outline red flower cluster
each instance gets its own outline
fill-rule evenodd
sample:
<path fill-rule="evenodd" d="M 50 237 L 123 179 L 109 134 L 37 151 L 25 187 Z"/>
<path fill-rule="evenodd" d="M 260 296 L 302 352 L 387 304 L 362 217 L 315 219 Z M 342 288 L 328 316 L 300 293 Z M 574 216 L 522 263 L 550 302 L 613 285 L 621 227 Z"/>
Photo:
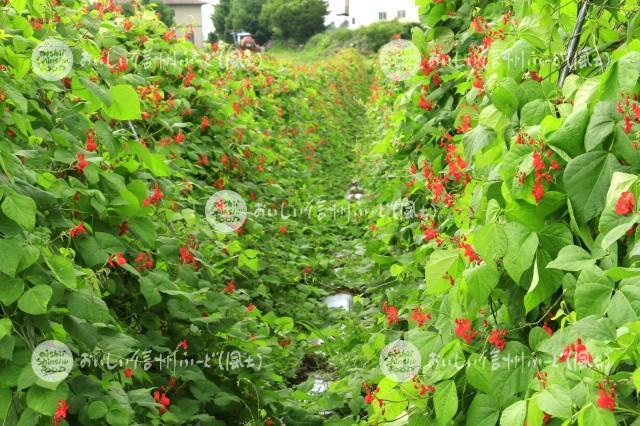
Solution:
<path fill-rule="evenodd" d="M 97 147 L 97 145 L 95 141 L 95 132 L 94 130 L 90 130 L 86 132 L 87 138 L 85 146 L 85 150 L 92 152 L 96 151 Z"/>
<path fill-rule="evenodd" d="M 458 247 L 464 249 L 464 254 L 468 259 L 470 263 L 476 262 L 477 264 L 481 264 L 482 260 L 480 256 L 475 252 L 472 246 L 464 241 L 466 240 L 465 236 L 459 239 L 454 237 L 451 239 L 456 243 Z"/>
<path fill-rule="evenodd" d="M 583 344 L 579 337 L 576 342 L 566 346 L 565 347 L 562 354 L 559 358 L 558 362 L 563 362 L 575 356 L 576 361 L 580 363 L 584 363 L 589 364 L 592 362 L 592 356 L 588 351 L 586 345 Z"/>
<path fill-rule="evenodd" d="M 79 172 L 84 173 L 84 169 L 90 164 L 85 160 L 85 155 L 81 153 L 77 153 L 76 156 L 77 160 L 76 162 L 72 162 L 71 165 L 75 167 Z"/>
<path fill-rule="evenodd" d="M 127 378 L 131 378 L 133 375 L 133 370 L 131 368 L 127 367 L 124 371 L 124 376 Z"/>
<path fill-rule="evenodd" d="M 505 341 L 503 337 L 507 335 L 507 330 L 505 329 L 499 329 L 495 328 L 497 329 L 493 329 L 489 336 L 488 342 L 498 347 L 500 351 L 504 350 Z"/>
<path fill-rule="evenodd" d="M 137 269 L 144 271 L 148 269 L 152 269 L 154 265 L 150 254 L 144 253 L 139 253 L 135 260 L 135 261 L 138 265 Z"/>
<path fill-rule="evenodd" d="M 188 343 L 186 339 L 184 339 L 179 343 L 178 347 L 182 348 L 183 350 L 187 350 L 188 348 Z"/>
<path fill-rule="evenodd" d="M 599 393 L 599 397 L 596 402 L 600 408 L 604 409 L 608 409 L 613 412 L 615 408 L 615 394 L 616 384 L 613 384 L 607 392 L 602 384 L 598 383 Z"/>
<path fill-rule="evenodd" d="M 162 393 L 159 391 L 155 391 L 153 395 L 154 400 L 162 406 L 159 409 L 159 413 L 163 413 L 167 411 L 171 401 L 170 400 L 163 391 Z"/>
<path fill-rule="evenodd" d="M 179 248 L 180 258 L 180 260 L 182 264 L 191 264 L 195 266 L 196 266 L 198 262 L 197 261 L 187 246 L 183 246 Z"/>
<path fill-rule="evenodd" d="M 471 118 L 469 114 L 467 114 L 462 117 L 462 121 L 456 129 L 458 133 L 464 133 L 470 130 L 471 128 Z"/>
<path fill-rule="evenodd" d="M 122 252 L 118 252 L 116 255 L 115 260 L 117 264 L 117 265 L 121 266 L 127 263 L 127 261 Z M 109 256 L 107 263 L 108 263 L 110 267 L 115 267 L 114 260 L 113 256 Z"/>
<path fill-rule="evenodd" d="M 160 187 L 159 186 L 155 186 L 153 190 L 153 194 L 149 197 L 146 197 L 143 202 L 144 206 L 148 206 L 151 204 L 156 204 L 161 200 L 164 198 L 164 194 L 162 192 Z"/>
<path fill-rule="evenodd" d="M 465 186 L 471 180 L 470 175 L 463 170 L 467 168 L 467 163 L 456 151 L 456 146 L 452 143 L 448 143 L 446 146 L 447 153 L 445 159 L 448 165 L 448 171 L 451 176 L 455 182 L 459 182 L 464 174 L 465 178 L 461 185 Z"/>
<path fill-rule="evenodd" d="M 234 294 L 236 286 L 235 281 L 233 280 L 227 282 L 223 291 L 225 293 Z"/>
<path fill-rule="evenodd" d="M 362 388 L 365 393 L 364 400 L 366 404 L 370 404 L 375 400 L 373 399 L 377 399 L 374 395 L 374 393 L 380 392 L 378 387 L 374 387 L 375 385 L 364 383 L 363 382 Z M 379 398 L 378 401 L 381 407 L 382 407 L 383 401 Z"/>
<path fill-rule="evenodd" d="M 203 116 L 201 122 L 201 127 L 200 125 L 201 131 L 204 131 L 207 127 L 209 123 L 208 121 L 208 117 L 207 116 Z"/>
<path fill-rule="evenodd" d="M 398 311 L 396 307 L 392 306 L 388 306 L 386 301 L 385 300 L 383 307 L 383 312 L 387 314 L 387 319 L 389 327 L 390 327 L 394 324 L 392 323 L 397 323 L 399 322 Z"/>
<path fill-rule="evenodd" d="M 58 400 L 56 409 L 55 413 L 53 417 L 53 422 L 54 426 L 59 426 L 61 420 L 66 418 L 69 406 L 66 400 Z"/>
<path fill-rule="evenodd" d="M 437 69 L 441 68 L 447 65 L 450 59 L 449 55 L 441 51 L 439 47 L 436 47 L 433 54 L 428 58 L 430 59 L 424 58 L 422 59 L 421 70 L 422 74 L 427 77 L 431 76 L 434 85 L 439 85 L 441 80 L 438 74 Z"/>
<path fill-rule="evenodd" d="M 621 193 L 616 203 L 615 210 L 616 214 L 624 216 L 628 215 L 633 211 L 635 202 L 635 198 L 632 192 L 625 191 Z"/>
<path fill-rule="evenodd" d="M 429 111 L 431 111 L 433 108 L 433 103 L 430 99 L 428 102 L 424 94 L 420 94 L 419 106 L 424 110 Z"/>
<path fill-rule="evenodd" d="M 417 321 L 419 327 L 422 327 L 425 321 L 431 320 L 432 316 L 431 313 L 427 312 L 426 315 L 423 311 L 423 307 L 419 306 L 418 307 L 414 309 L 410 318 L 413 321 Z"/>
<path fill-rule="evenodd" d="M 470 344 L 471 340 L 475 338 L 478 334 L 472 329 L 472 325 L 470 319 L 459 318 L 454 320 L 457 325 L 454 331 L 456 335 L 465 340 L 467 344 Z"/>
<path fill-rule="evenodd" d="M 553 336 L 554 332 L 553 331 L 546 322 L 544 322 L 543 327 L 544 331 L 550 336 Z"/>
<path fill-rule="evenodd" d="M 434 219 L 429 226 L 427 223 L 421 222 L 420 226 L 423 231 L 424 238 L 427 242 L 435 239 L 439 247 L 443 242 L 442 238 L 439 237 L 439 233 L 437 229 L 437 224 Z"/>
<path fill-rule="evenodd" d="M 71 238 L 75 238 L 80 235 L 87 234 L 84 223 L 81 222 L 80 224 L 70 230 L 70 234 Z"/>

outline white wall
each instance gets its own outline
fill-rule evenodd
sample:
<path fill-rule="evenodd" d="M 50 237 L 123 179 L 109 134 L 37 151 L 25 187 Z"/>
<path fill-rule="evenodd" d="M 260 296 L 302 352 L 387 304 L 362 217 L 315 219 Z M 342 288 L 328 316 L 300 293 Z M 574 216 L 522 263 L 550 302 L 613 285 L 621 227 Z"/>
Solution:
<path fill-rule="evenodd" d="M 202 6 L 202 25 L 203 37 L 205 41 L 209 33 L 214 31 L 214 25 L 212 19 L 215 5 L 218 4 L 218 0 L 204 0 L 208 3 Z"/>
<path fill-rule="evenodd" d="M 408 22 L 419 22 L 418 8 L 415 4 L 415 0 L 349 0 L 349 17 L 339 16 L 335 14 L 344 12 L 344 0 L 327 0 L 329 7 L 330 14 L 326 17 L 326 24 L 328 25 L 333 22 L 338 27 L 347 18 L 349 23 L 349 28 L 355 28 L 371 24 L 379 21 L 379 12 L 386 12 L 387 16 L 386 20 L 392 20 L 398 18 L 398 11 L 404 10 L 406 17 L 399 21 Z"/>

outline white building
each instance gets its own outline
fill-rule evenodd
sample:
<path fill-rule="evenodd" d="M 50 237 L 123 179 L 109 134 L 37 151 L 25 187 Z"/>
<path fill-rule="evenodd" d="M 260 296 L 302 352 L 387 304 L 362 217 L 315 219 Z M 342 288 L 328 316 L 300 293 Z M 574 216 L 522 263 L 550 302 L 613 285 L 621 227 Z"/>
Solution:
<path fill-rule="evenodd" d="M 332 24 L 336 27 L 344 26 L 353 29 L 381 21 L 387 21 L 397 19 L 402 22 L 419 22 L 419 12 L 414 0 L 327 0 L 329 12 L 325 20 L 326 25 Z"/>
<path fill-rule="evenodd" d="M 209 32 L 214 32 L 212 18 L 214 6 L 219 0 L 165 0 L 165 3 L 174 10 L 174 18 L 178 36 L 183 36 L 188 30 L 193 30 L 193 43 L 200 48 L 207 39 Z"/>

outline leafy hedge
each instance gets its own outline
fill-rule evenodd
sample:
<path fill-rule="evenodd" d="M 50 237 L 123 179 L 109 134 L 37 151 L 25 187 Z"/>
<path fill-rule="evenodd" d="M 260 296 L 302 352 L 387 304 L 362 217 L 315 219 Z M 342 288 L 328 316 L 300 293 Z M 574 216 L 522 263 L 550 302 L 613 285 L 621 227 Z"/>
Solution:
<path fill-rule="evenodd" d="M 52 1 L 13 1 L 0 4 L 0 105 L 0 166 L 2 170 L 0 212 L 0 418 L 3 424 L 106 424 L 206 424 L 273 423 L 276 415 L 308 417 L 288 395 L 285 384 L 297 374 L 307 336 L 294 328 L 287 296 L 306 278 L 305 268 L 315 266 L 312 248 L 303 248 L 287 257 L 270 256 L 265 263 L 265 253 L 281 253 L 283 241 L 306 241 L 302 229 L 287 229 L 285 220 L 275 215 L 252 218 L 235 235 L 216 234 L 205 218 L 204 207 L 209 197 L 221 188 L 234 190 L 244 197 L 251 212 L 304 199 L 303 188 L 312 187 L 326 171 L 326 161 L 348 145 L 343 136 L 353 131 L 367 81 L 351 84 L 365 73 L 360 57 L 348 52 L 310 68 L 295 68 L 266 57 L 219 50 L 215 44 L 203 52 L 177 37 L 150 10 L 138 9 L 127 18 L 113 2 L 86 3 L 73 0 Z M 67 380 L 53 384 L 39 380 L 31 370 L 31 352 L 42 340 L 59 339 L 71 348 L 77 363 Z M 31 73 L 31 52 L 42 40 L 53 37 L 65 41 L 74 54 L 74 70 L 62 81 L 48 82 Z M 199 363 L 163 365 L 154 358 L 175 356 Z M 305 301 L 312 288 L 294 292 L 308 312 L 317 305 Z"/>
<path fill-rule="evenodd" d="M 640 383 L 640 243 L 637 229 L 640 111 L 637 95 L 640 69 L 637 10 L 629 1 L 591 2 L 580 42 L 576 69 L 560 88 L 556 83 L 580 5 L 576 2 L 546 1 L 516 1 L 507 6 L 492 2 L 418 1 L 424 26 L 414 28 L 412 39 L 425 56 L 418 74 L 402 84 L 392 84 L 380 74 L 370 102 L 370 116 L 378 119 L 378 126 L 371 129 L 369 189 L 375 191 L 376 204 L 407 197 L 410 217 L 370 216 L 367 267 L 373 279 L 362 303 L 376 308 L 376 323 L 358 343 L 366 366 L 336 384 L 335 392 L 358 394 L 367 402 L 370 424 L 398 419 L 409 424 L 523 425 L 560 424 L 598 425 L 637 424 Z M 422 368 L 414 380 L 396 384 L 376 368 L 382 347 L 399 338 L 415 344 L 422 357 Z"/>

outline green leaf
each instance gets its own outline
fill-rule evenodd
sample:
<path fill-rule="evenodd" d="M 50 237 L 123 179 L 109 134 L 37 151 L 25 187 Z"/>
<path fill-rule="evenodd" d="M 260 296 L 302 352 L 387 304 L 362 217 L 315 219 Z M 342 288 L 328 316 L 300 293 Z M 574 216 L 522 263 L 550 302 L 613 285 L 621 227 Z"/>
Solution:
<path fill-rule="evenodd" d="M 521 277 L 524 272 L 530 268 L 533 263 L 538 245 L 538 238 L 536 233 L 528 232 L 522 225 L 512 222 L 505 225 L 505 231 L 508 241 L 507 253 L 504 258 L 504 266 L 511 278 L 518 284 Z"/>
<path fill-rule="evenodd" d="M 94 420 L 99 419 L 107 415 L 108 410 L 107 406 L 104 402 L 100 401 L 93 401 L 88 407 L 88 414 L 90 419 Z"/>
<path fill-rule="evenodd" d="M 463 274 L 464 278 L 467 283 L 469 292 L 479 306 L 483 306 L 487 301 L 493 289 L 497 286 L 500 276 L 500 274 L 494 262 L 487 258 L 483 263 L 470 269 L 466 269 Z"/>
<path fill-rule="evenodd" d="M 550 260 L 549 254 L 544 250 L 539 250 L 537 256 L 534 267 L 534 271 L 532 277 L 532 281 L 524 300 L 525 309 L 527 313 L 551 296 L 560 288 L 562 280 L 562 274 L 560 271 L 548 268 L 548 264 Z"/>
<path fill-rule="evenodd" d="M 10 0 L 10 2 L 11 4 L 19 15 L 23 12 L 26 6 L 26 0 Z"/>
<path fill-rule="evenodd" d="M 586 409 L 582 410 L 578 416 L 578 426 L 616 426 L 618 423 L 614 415 L 611 411 L 597 407 L 593 405 L 589 405 Z"/>
<path fill-rule="evenodd" d="M 10 279 L 5 279 L 0 281 L 0 301 L 5 305 L 9 305 L 15 302 L 22 294 L 24 290 L 24 280 L 17 278 L 12 278 Z"/>
<path fill-rule="evenodd" d="M 35 226 L 35 217 L 37 209 L 36 204 L 32 198 L 18 193 L 9 193 L 6 197 L 1 206 L 1 208 L 4 214 L 27 230 L 33 230 Z"/>
<path fill-rule="evenodd" d="M 601 78 L 600 91 L 600 97 L 604 100 L 618 100 L 621 93 L 631 93 L 633 90 L 640 76 L 640 53 L 636 51 L 631 51 L 608 67 L 608 68 Z"/>
<path fill-rule="evenodd" d="M 109 94 L 112 100 L 112 102 L 110 106 L 104 108 L 105 111 L 110 118 L 118 120 L 135 120 L 140 119 L 141 115 L 140 101 L 138 95 L 131 85 L 117 85 L 111 87 L 109 90 Z"/>
<path fill-rule="evenodd" d="M 451 287 L 450 280 L 444 277 L 447 273 L 452 274 L 454 270 L 460 269 L 463 265 L 459 254 L 459 250 L 439 250 L 432 253 L 425 267 L 425 275 L 427 292 L 430 294 L 440 294 L 448 292 Z"/>
<path fill-rule="evenodd" d="M 112 99 L 110 94 L 101 87 L 87 78 L 81 77 L 80 76 L 79 80 L 82 84 L 91 94 L 97 98 L 108 108 L 112 103 Z"/>
<path fill-rule="evenodd" d="M 486 147 L 490 145 L 496 138 L 496 134 L 492 129 L 482 124 L 480 124 L 468 132 L 463 135 L 463 143 L 465 158 L 468 160 L 472 160 L 476 154 L 481 152 Z"/>
<path fill-rule="evenodd" d="M 595 264 L 596 260 L 585 250 L 579 246 L 571 245 L 562 248 L 559 253 L 556 259 L 551 262 L 547 265 L 547 268 L 553 268 L 568 271 L 579 271 L 587 267 Z"/>
<path fill-rule="evenodd" d="M 469 358 L 467 366 L 465 370 L 465 375 L 467 380 L 472 386 L 481 391 L 488 394 L 492 392 L 491 379 L 492 369 L 491 362 L 482 355 L 476 353 L 472 353 Z"/>
<path fill-rule="evenodd" d="M 65 257 L 55 255 L 57 256 L 45 256 L 45 261 L 56 278 L 60 282 L 70 289 L 76 289 L 77 286 L 73 262 Z"/>
<path fill-rule="evenodd" d="M 3 253 L 0 257 L 0 271 L 12 277 L 15 276 L 18 266 L 24 253 L 24 250 L 20 244 L 15 240 L 8 240 L 0 240 L 0 253 Z"/>
<path fill-rule="evenodd" d="M 526 419 L 527 407 L 527 402 L 522 400 L 521 401 L 517 401 L 505 409 L 502 414 L 500 420 L 500 426 L 509 426 L 520 425 L 524 424 Z"/>
<path fill-rule="evenodd" d="M 129 228 L 147 247 L 152 249 L 156 247 L 156 238 L 157 236 L 154 222 L 150 218 L 144 217 L 135 217 L 137 218 L 132 218 L 128 221 L 129 225 Z"/>
<path fill-rule="evenodd" d="M 104 301 L 92 294 L 90 290 L 86 289 L 81 289 L 71 294 L 68 299 L 67 306 L 71 314 L 79 318 L 84 319 L 90 322 L 105 323 L 109 323 L 111 319 L 107 306 Z"/>
<path fill-rule="evenodd" d="M 585 134 L 589 120 L 589 111 L 586 105 L 582 104 L 576 106 L 570 115 L 566 117 L 561 127 L 549 136 L 546 142 L 550 145 L 561 149 L 573 157 L 577 156 L 584 151 L 584 140 Z"/>
<path fill-rule="evenodd" d="M 28 391 L 26 399 L 28 407 L 37 412 L 47 416 L 53 416 L 56 410 L 58 400 L 66 400 L 68 391 L 66 386 L 60 386 L 55 390 L 47 389 L 36 386 L 32 386 Z"/>
<path fill-rule="evenodd" d="M 6 336 L 11 334 L 12 328 L 12 323 L 10 319 L 8 318 L 2 318 L 4 319 L 0 319 L 0 340 L 1 340 Z"/>
<path fill-rule="evenodd" d="M 519 87 L 513 79 L 509 78 L 505 78 L 500 81 L 491 94 L 490 98 L 492 102 L 497 109 L 508 117 L 512 116 L 518 110 L 518 99 L 516 95 L 519 89 Z"/>
<path fill-rule="evenodd" d="M 597 266 L 589 266 L 582 269 L 576 285 L 576 289 L 574 297 L 576 313 L 580 319 L 593 315 L 602 316 L 607 310 L 612 292 L 614 288 L 614 283 L 609 280 Z"/>
<path fill-rule="evenodd" d="M 610 185 L 606 195 L 605 206 L 600 219 L 598 228 L 601 232 L 606 234 L 621 225 L 626 225 L 630 228 L 637 219 L 634 215 L 626 216 L 618 215 L 615 211 L 615 206 L 622 192 L 629 191 L 632 186 L 638 181 L 638 176 L 634 174 L 630 174 L 621 172 L 615 172 L 612 176 Z M 603 241 L 602 247 L 606 248 Z"/>
<path fill-rule="evenodd" d="M 439 425 L 445 425 L 454 418 L 458 408 L 458 400 L 456 387 L 454 381 L 448 380 L 435 385 L 436 391 L 433 398 L 434 406 L 437 420 Z"/>
<path fill-rule="evenodd" d="M 469 426 L 495 426 L 500 414 L 499 413 L 499 409 L 494 398 L 485 394 L 477 394 L 474 398 L 469 407 L 467 414 L 466 425 Z"/>
<path fill-rule="evenodd" d="M 581 155 L 571 160 L 564 171 L 564 185 L 573 207 L 577 218 L 582 222 L 586 222 L 600 214 L 604 208 L 606 197 L 614 172 L 622 169 L 614 155 L 604 151 L 593 151 Z"/>
<path fill-rule="evenodd" d="M 25 313 L 32 315 L 41 315 L 47 313 L 47 306 L 53 294 L 51 287 L 44 285 L 38 285 L 29 289 L 22 295 L 18 301 L 18 308 Z"/>
<path fill-rule="evenodd" d="M 534 99 L 523 106 L 520 113 L 520 122 L 521 126 L 525 127 L 540 124 L 545 117 L 551 113 L 548 101 L 540 99 Z"/>
<path fill-rule="evenodd" d="M 596 104 L 588 125 L 585 138 L 585 148 L 587 152 L 592 151 L 600 146 L 612 133 L 614 129 L 617 112 L 616 106 L 614 102 L 603 101 Z"/>
<path fill-rule="evenodd" d="M 548 413 L 554 417 L 566 419 L 571 417 L 572 413 L 570 391 L 555 384 L 550 384 L 548 388 L 539 393 L 537 397 L 537 401 L 538 405 L 542 411 Z"/>

